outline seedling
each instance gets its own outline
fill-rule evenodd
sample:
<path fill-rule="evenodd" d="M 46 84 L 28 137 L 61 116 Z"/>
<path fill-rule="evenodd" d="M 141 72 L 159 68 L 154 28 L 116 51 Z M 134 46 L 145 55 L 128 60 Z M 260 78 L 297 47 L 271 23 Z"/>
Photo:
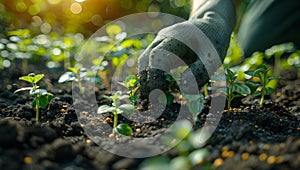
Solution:
<path fill-rule="evenodd" d="M 196 95 L 190 94 L 183 94 L 183 96 L 187 101 L 187 105 L 189 110 L 192 114 L 195 122 L 198 121 L 198 116 L 202 111 L 204 107 L 204 96 L 201 94 L 194 94 Z"/>
<path fill-rule="evenodd" d="M 228 113 L 230 113 L 231 109 L 231 104 L 232 100 L 238 97 L 246 96 L 251 94 L 251 91 L 249 87 L 248 86 L 237 81 L 237 76 L 229 69 L 225 70 L 227 71 L 226 77 L 228 84 L 226 88 L 224 89 L 226 93 L 227 103 Z"/>
<path fill-rule="evenodd" d="M 252 78 L 257 77 L 259 80 L 259 82 L 254 82 L 250 81 L 246 82 L 248 86 L 249 86 L 255 90 L 253 94 L 254 95 L 261 95 L 261 99 L 259 104 L 261 108 L 262 107 L 264 102 L 265 96 L 265 95 L 269 95 L 273 93 L 274 92 L 274 88 L 270 87 L 268 87 L 269 82 L 272 80 L 278 79 L 281 77 L 277 76 L 269 76 L 270 68 L 270 67 L 265 64 L 262 64 L 257 70 L 251 71 L 246 71 L 245 73 L 251 76 Z"/>
<path fill-rule="evenodd" d="M 34 96 L 34 99 L 32 103 L 32 107 L 35 109 L 36 113 L 36 120 L 38 123 L 39 119 L 39 108 L 45 109 L 53 97 L 53 94 L 49 93 L 46 89 L 39 89 L 39 85 L 38 87 L 37 84 L 44 76 L 44 74 L 40 74 L 36 75 L 33 73 L 31 73 L 26 76 L 20 77 L 19 80 L 22 80 L 28 82 L 32 84 L 32 87 L 27 87 L 21 88 L 15 91 L 15 93 L 18 92 L 22 91 L 29 90 L 29 94 L 32 96 Z"/>
<path fill-rule="evenodd" d="M 62 75 L 60 77 L 58 81 L 58 83 L 73 82 L 73 81 L 78 82 L 78 86 L 81 94 L 83 94 L 85 90 L 85 89 L 83 86 L 83 81 L 89 81 L 94 83 L 98 83 L 102 81 L 101 80 L 99 76 L 92 73 L 94 71 L 89 71 L 88 69 L 83 67 L 79 65 L 74 67 L 70 67 L 67 69 L 71 71 L 66 72 Z"/>
<path fill-rule="evenodd" d="M 134 75 L 128 75 L 130 76 L 126 77 L 125 81 L 122 83 L 121 84 L 127 88 L 129 92 L 129 99 L 131 103 L 135 105 L 137 103 L 138 99 L 137 94 L 136 96 L 136 92 L 137 92 L 139 88 L 138 83 L 139 83 L 138 76 Z"/>
<path fill-rule="evenodd" d="M 124 123 L 118 125 L 118 114 L 126 113 L 127 114 L 132 114 L 135 109 L 133 105 L 131 104 L 121 104 L 121 102 L 120 100 L 125 98 L 129 96 L 123 95 L 122 96 L 120 90 L 113 95 L 112 96 L 108 96 L 104 95 L 104 99 L 105 98 L 111 101 L 112 101 L 112 106 L 104 105 L 100 106 L 98 109 L 97 113 L 100 114 L 108 113 L 112 113 L 114 118 L 112 134 L 110 134 L 110 137 L 114 137 L 116 132 L 122 135 L 128 136 L 132 136 L 133 132 L 131 128 L 128 124 L 124 124 Z"/>

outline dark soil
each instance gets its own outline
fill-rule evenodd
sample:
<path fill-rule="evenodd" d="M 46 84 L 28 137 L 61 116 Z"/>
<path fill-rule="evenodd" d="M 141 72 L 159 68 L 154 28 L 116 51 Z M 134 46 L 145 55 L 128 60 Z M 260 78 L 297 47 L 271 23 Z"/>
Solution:
<path fill-rule="evenodd" d="M 62 71 L 54 72 L 31 68 L 31 70 L 42 70 L 46 76 L 40 85 L 55 95 L 48 109 L 42 110 L 40 122 L 35 122 L 35 113 L 31 106 L 31 97 L 26 93 L 13 93 L 17 88 L 29 86 L 28 84 L 17 80 L 21 75 L 14 65 L 11 69 L 1 71 L 0 98 L 0 170 L 21 169 L 95 169 L 103 170 L 108 169 L 137 169 L 139 165 L 144 159 L 134 159 L 114 155 L 102 149 L 107 143 L 100 147 L 87 137 L 82 125 L 78 120 L 72 98 L 71 84 L 56 84 L 57 80 Z M 297 79 L 297 72 L 289 72 L 284 74 L 274 95 L 267 99 L 264 108 L 258 107 L 259 98 L 248 97 L 240 102 L 234 101 L 236 108 L 230 114 L 224 112 L 217 129 L 204 147 L 210 151 L 210 155 L 205 159 L 219 169 L 300 169 L 300 79 Z M 165 109 L 164 113 L 152 122 L 143 124 L 135 124 L 120 116 L 120 122 L 130 123 L 134 131 L 134 137 L 156 136 L 164 132 L 176 118 L 180 104 L 174 104 Z M 86 117 L 82 120 L 92 122 L 94 127 L 100 128 L 101 124 L 110 122 L 105 120 L 109 115 L 95 119 L 93 112 L 87 110 Z M 97 87 L 96 97 L 98 105 L 109 103 L 100 96 L 107 93 L 102 87 Z M 200 121 L 195 127 L 199 127 L 203 125 L 207 117 L 215 117 L 208 113 L 208 104 L 200 117 Z M 172 157 L 176 151 L 170 151 L 163 154 Z M 153 108 L 148 112 L 153 113 L 160 108 Z M 115 142 L 115 139 L 108 139 L 107 142 Z"/>

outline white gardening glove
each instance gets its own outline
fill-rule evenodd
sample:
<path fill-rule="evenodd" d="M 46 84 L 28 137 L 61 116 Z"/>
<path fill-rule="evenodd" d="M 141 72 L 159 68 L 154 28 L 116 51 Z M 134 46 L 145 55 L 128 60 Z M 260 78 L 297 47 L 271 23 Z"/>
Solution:
<path fill-rule="evenodd" d="M 190 72 L 192 72 L 197 82 L 198 89 L 208 81 L 209 77 L 202 60 L 206 60 L 206 58 L 199 59 L 195 52 L 184 43 L 176 38 L 188 40 L 190 39 L 191 43 L 186 41 L 196 48 L 207 48 L 202 44 L 197 45 L 193 44 L 193 39 L 197 39 L 197 36 L 201 36 L 196 32 L 199 31 L 208 38 L 216 50 L 218 55 L 217 60 L 223 61 L 225 55 L 229 45 L 230 36 L 235 23 L 235 12 L 232 0 L 206 0 L 193 14 L 188 21 L 176 24 L 160 31 L 155 39 L 152 43 L 140 57 L 138 64 L 138 71 L 140 78 L 141 91 L 141 96 L 146 98 L 151 91 L 155 89 L 165 90 L 168 86 L 163 73 L 168 71 L 181 65 L 189 64 L 189 68 L 181 75 L 181 81 L 182 87 L 188 91 L 195 87 L 190 87 Z M 219 64 L 214 65 L 214 69 L 220 66 L 221 62 L 215 62 Z M 215 61 L 209 61 L 213 63 Z"/>

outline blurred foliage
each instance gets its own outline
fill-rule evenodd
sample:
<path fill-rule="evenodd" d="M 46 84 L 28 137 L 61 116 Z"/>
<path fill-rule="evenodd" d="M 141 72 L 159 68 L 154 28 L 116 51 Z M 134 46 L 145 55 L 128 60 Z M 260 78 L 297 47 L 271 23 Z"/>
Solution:
<path fill-rule="evenodd" d="M 264 63 L 273 64 L 274 70 L 274 75 L 279 75 L 280 71 L 281 70 L 293 68 L 300 68 L 300 51 L 295 44 L 291 43 L 287 43 L 275 45 L 270 48 L 263 51 L 258 51 L 253 53 L 250 57 L 246 58 L 245 57 L 241 48 L 237 40 L 236 34 L 233 33 L 231 37 L 230 45 L 226 56 L 224 60 L 223 66 L 226 68 L 230 68 L 234 72 L 238 74 L 238 79 L 243 80 L 246 78 L 244 72 L 250 70 L 254 70 Z"/>
<path fill-rule="evenodd" d="M 47 34 L 51 32 L 55 32 L 59 34 L 76 33 L 81 33 L 88 36 L 105 24 L 115 19 L 131 13 L 142 12 L 161 12 L 173 14 L 186 18 L 188 18 L 190 6 L 189 0 L 100 0 L 26 0 L 2 0 L 0 3 L 0 21 L 4 21 L 8 22 L 0 26 L 6 28 L 7 25 L 10 30 L 25 28 L 30 29 L 34 34 L 39 33 Z"/>
<path fill-rule="evenodd" d="M 195 131 L 191 131 L 192 127 L 191 121 L 183 120 L 178 121 L 170 127 L 170 133 L 166 134 L 162 137 L 162 143 L 169 147 L 175 144 L 174 148 L 177 152 L 176 156 L 173 156 L 172 158 L 164 156 L 157 156 L 144 160 L 141 164 L 138 169 L 143 170 L 165 169 L 180 170 L 200 169 L 207 170 L 212 170 L 216 168 L 210 163 L 206 161 L 206 157 L 209 156 L 209 151 L 206 149 L 200 147 L 199 144 L 201 140 L 205 135 L 199 130 Z"/>

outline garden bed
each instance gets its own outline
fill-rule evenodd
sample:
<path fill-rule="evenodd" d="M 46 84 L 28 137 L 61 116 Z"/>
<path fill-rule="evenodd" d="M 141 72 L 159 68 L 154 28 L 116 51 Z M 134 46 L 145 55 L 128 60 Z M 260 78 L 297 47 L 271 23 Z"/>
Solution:
<path fill-rule="evenodd" d="M 77 118 L 72 98 L 71 84 L 58 84 L 57 81 L 62 72 L 56 72 L 30 67 L 29 70 L 38 70 L 46 75 L 40 85 L 55 95 L 48 108 L 41 110 L 41 118 L 39 123 L 35 123 L 35 112 L 31 106 L 32 97 L 24 93 L 13 94 L 16 89 L 27 86 L 27 84 L 18 80 L 21 75 L 15 64 L 11 68 L 1 71 L 0 98 L 0 169 L 61 169 L 65 168 L 82 169 L 136 169 L 144 159 L 135 159 L 116 156 L 102 149 L 88 138 Z M 210 153 L 206 158 L 206 162 L 212 163 L 214 168 L 223 169 L 300 169 L 300 90 L 300 81 L 297 77 L 297 72 L 292 71 L 282 75 L 283 77 L 279 82 L 276 92 L 266 100 L 264 107 L 259 107 L 259 98 L 248 97 L 240 101 L 236 100 L 232 104 L 235 108 L 230 114 L 224 112 L 217 128 L 205 146 Z M 180 105 L 175 103 L 167 107 L 163 115 L 151 123 L 133 125 L 134 137 L 156 136 L 161 133 L 176 119 L 177 111 Z M 100 96 L 109 93 L 102 87 L 97 87 L 97 104 L 101 105 L 109 102 Z M 215 116 L 207 113 L 209 106 L 206 105 L 201 115 L 199 116 L 200 120 L 196 127 L 202 126 L 208 116 Z M 174 157 L 178 154 L 174 149 L 163 154 L 165 156 Z M 100 119 L 92 121 L 102 123 L 106 120 Z M 121 116 L 120 122 L 127 122 Z"/>

